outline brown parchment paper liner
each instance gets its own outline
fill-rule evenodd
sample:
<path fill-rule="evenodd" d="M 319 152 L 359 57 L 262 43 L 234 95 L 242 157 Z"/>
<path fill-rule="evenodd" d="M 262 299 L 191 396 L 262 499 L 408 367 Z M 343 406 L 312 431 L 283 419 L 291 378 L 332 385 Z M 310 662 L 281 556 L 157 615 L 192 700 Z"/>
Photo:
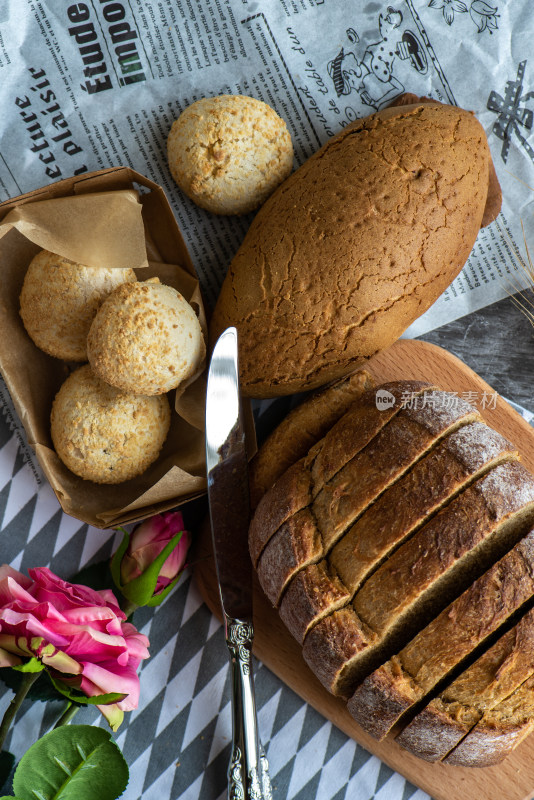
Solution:
<path fill-rule="evenodd" d="M 49 419 L 53 398 L 73 366 L 45 354 L 34 345 L 24 329 L 19 314 L 19 296 L 27 266 L 35 254 L 44 247 L 81 263 L 97 266 L 135 266 L 140 280 L 156 276 L 164 283 L 174 286 L 196 310 L 205 335 L 206 319 L 199 286 L 190 257 L 163 190 L 156 184 L 128 168 L 117 168 L 68 179 L 0 204 L 0 369 L 31 445 L 64 511 L 72 516 L 96 527 L 110 527 L 135 521 L 179 505 L 202 494 L 205 489 L 205 467 L 204 420 L 205 385 L 202 370 L 168 397 L 174 409 L 169 434 L 158 459 L 143 475 L 121 484 L 101 485 L 78 478 L 65 467 L 54 452 L 50 436 Z M 85 235 L 80 236 L 80 224 Z"/>
<path fill-rule="evenodd" d="M 147 259 L 141 206 L 136 192 L 128 190 L 107 192 L 37 201 L 16 207 L 7 214 L 0 225 L 0 238 L 10 231 L 13 227 L 31 241 L 45 249 L 63 256 L 75 262 L 93 267 L 124 268 L 141 268 L 147 266 Z M 88 227 L 91 232 L 88 237 Z"/>

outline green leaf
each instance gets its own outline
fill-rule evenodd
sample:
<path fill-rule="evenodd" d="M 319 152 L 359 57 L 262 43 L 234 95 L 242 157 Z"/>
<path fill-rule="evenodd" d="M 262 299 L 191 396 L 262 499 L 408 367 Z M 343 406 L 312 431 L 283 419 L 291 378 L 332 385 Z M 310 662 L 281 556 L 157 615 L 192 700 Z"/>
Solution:
<path fill-rule="evenodd" d="M 160 572 L 167 558 L 179 543 L 183 535 L 184 531 L 180 531 L 171 539 L 160 553 L 141 575 L 124 585 L 118 584 L 123 595 L 138 606 L 158 605 L 164 598 L 156 595 L 157 603 L 151 603 L 154 596 L 154 592 Z M 170 589 L 167 586 L 165 596 L 169 593 Z M 120 567 L 119 569 L 119 581 L 120 579 Z"/>
<path fill-rule="evenodd" d="M 53 730 L 37 741 L 22 758 L 15 772 L 13 787 L 17 800 L 95 800 L 116 800 L 124 791 L 128 782 L 128 767 L 119 749 L 111 739 L 110 733 L 101 728 L 84 725 L 67 725 Z"/>
<path fill-rule="evenodd" d="M 123 538 L 119 546 L 115 552 L 111 560 L 110 566 L 112 578 L 116 586 L 122 591 L 121 577 L 120 570 L 122 559 L 128 547 L 130 535 L 124 528 L 118 528 L 117 530 L 123 531 Z"/>
<path fill-rule="evenodd" d="M 88 696 L 71 688 L 50 675 L 49 676 L 56 690 L 71 701 L 81 705 L 104 705 L 118 702 L 124 699 L 128 695 L 124 693 L 109 693 L 92 696 Z"/>
<path fill-rule="evenodd" d="M 12 669 L 24 673 L 37 673 L 43 670 L 44 666 L 41 661 L 34 657 L 32 657 L 26 662 L 22 664 L 13 666 Z"/>
<path fill-rule="evenodd" d="M 146 606 L 153 607 L 160 605 L 163 601 L 174 588 L 177 584 L 182 575 L 182 570 L 170 584 L 157 594 L 153 594 L 152 598 L 145 604 Z"/>

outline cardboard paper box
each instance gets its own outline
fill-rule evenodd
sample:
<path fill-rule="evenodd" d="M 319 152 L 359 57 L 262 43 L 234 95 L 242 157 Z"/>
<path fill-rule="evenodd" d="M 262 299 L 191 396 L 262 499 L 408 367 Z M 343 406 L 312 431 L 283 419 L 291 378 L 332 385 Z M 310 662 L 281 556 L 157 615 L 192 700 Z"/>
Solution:
<path fill-rule="evenodd" d="M 120 484 L 102 485 L 80 479 L 65 467 L 54 452 L 50 435 L 50 411 L 56 392 L 75 365 L 50 357 L 36 347 L 24 329 L 19 313 L 19 296 L 28 264 L 39 250 L 47 248 L 80 262 L 98 266 L 110 251 L 116 263 L 109 266 L 133 266 L 131 259 L 137 259 L 137 276 L 141 281 L 154 276 L 179 290 L 196 310 L 206 335 L 206 324 L 198 280 L 178 226 L 164 193 L 159 186 L 129 168 L 113 168 L 65 180 L 0 204 L 0 227 L 4 227 L 0 242 L 1 285 L 0 302 L 0 369 L 31 444 L 43 469 L 65 512 L 94 526 L 104 528 L 135 521 L 179 505 L 202 494 L 205 490 L 204 415 L 205 379 L 202 373 L 168 396 L 173 410 L 170 432 L 158 460 L 139 477 Z M 96 226 L 93 216 L 85 221 L 84 206 L 97 207 Z M 147 251 L 143 258 L 134 232 L 135 224 Z M 101 203 L 112 213 L 98 216 Z M 139 212 L 144 230 L 144 243 L 142 239 L 142 228 L 136 218 Z M 124 226 L 130 233 L 125 237 L 122 230 Z M 55 201 L 54 206 L 40 201 Z M 85 259 L 75 257 L 81 251 Z"/>

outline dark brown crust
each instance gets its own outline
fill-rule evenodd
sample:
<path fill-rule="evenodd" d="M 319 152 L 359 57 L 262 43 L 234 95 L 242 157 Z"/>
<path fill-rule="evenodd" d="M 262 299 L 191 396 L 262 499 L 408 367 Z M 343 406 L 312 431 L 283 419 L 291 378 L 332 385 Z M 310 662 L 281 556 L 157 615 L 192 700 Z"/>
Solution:
<path fill-rule="evenodd" d="M 310 558 L 307 553 L 301 560 L 301 571 L 295 574 L 298 565 L 295 559 L 280 559 L 276 565 L 280 584 L 284 578 L 284 586 L 291 580 L 280 604 L 280 616 L 285 621 L 290 619 L 289 629 L 298 640 L 302 642 L 309 629 L 323 617 L 351 600 L 358 587 L 351 578 L 351 561 L 369 559 L 371 565 L 384 540 L 394 537 L 396 545 L 422 524 L 426 515 L 449 494 L 464 487 L 470 476 L 474 480 L 479 476 L 468 472 L 485 464 L 487 470 L 501 461 L 518 457 L 517 452 L 509 442 L 482 422 L 475 422 L 461 428 L 449 436 L 372 504 L 350 530 L 341 538 L 327 558 L 316 564 L 311 564 L 320 554 Z M 355 530 L 361 529 L 360 540 L 351 536 Z M 367 516 L 371 519 L 369 525 L 364 524 Z M 259 561 L 261 566 L 265 553 Z"/>
<path fill-rule="evenodd" d="M 512 695 L 482 717 L 480 721 L 444 760 L 445 763 L 457 766 L 480 767 L 491 766 L 499 763 L 534 730 L 534 675 L 524 682 Z"/>
<path fill-rule="evenodd" d="M 364 514 L 336 545 L 330 554 L 329 560 L 346 586 L 354 592 L 385 557 L 418 529 L 442 505 L 451 499 L 470 482 L 499 461 L 519 457 L 516 448 L 503 437 L 483 423 L 473 422 L 452 433 L 368 508 Z"/>
<path fill-rule="evenodd" d="M 311 474 L 305 458 L 290 467 L 264 496 L 260 502 L 251 523 L 249 531 L 249 551 L 255 567 L 262 552 L 267 543 L 275 533 L 288 519 L 311 503 Z"/>
<path fill-rule="evenodd" d="M 494 528 L 524 508 L 526 504 L 534 502 L 534 480 L 520 463 L 512 461 L 497 466 L 463 492 L 423 527 L 420 531 L 397 550 L 371 577 L 357 594 L 354 603 L 358 615 L 378 633 L 387 631 L 392 623 L 403 611 L 411 599 L 406 586 L 411 586 L 415 594 L 423 591 L 455 565 L 482 542 L 492 535 Z"/>
<path fill-rule="evenodd" d="M 316 676 L 327 689 L 333 693 L 343 693 L 335 691 L 333 676 L 337 677 L 344 665 L 352 658 L 377 642 L 377 636 L 358 620 L 351 606 L 339 610 L 321 620 L 308 634 L 304 642 L 303 651 L 304 658 Z"/>
<path fill-rule="evenodd" d="M 403 748 L 423 759 L 432 763 L 442 760 L 447 754 L 468 732 L 470 728 L 459 720 L 455 720 L 435 703 L 433 707 L 423 709 L 416 717 L 417 722 L 413 726 L 409 726 L 395 739 Z"/>
<path fill-rule="evenodd" d="M 392 483 L 396 480 L 431 447 L 451 429 L 480 418 L 477 412 L 467 403 L 460 401 L 458 405 L 440 414 L 437 410 L 429 414 L 427 408 L 415 409 L 404 409 L 385 426 L 358 455 L 343 467 L 323 488 L 316 496 L 313 503 L 313 512 L 322 535 L 325 551 L 331 547 L 345 529 Z M 431 395 L 443 399 L 444 404 L 450 395 L 433 391 Z"/>
<path fill-rule="evenodd" d="M 348 410 L 364 391 L 371 389 L 375 383 L 368 372 L 360 370 L 305 400 L 297 407 L 291 411 L 263 443 L 251 461 L 249 470 L 251 507 L 253 511 L 265 493 L 288 468 L 302 458 L 315 443 L 319 441 Z"/>
<path fill-rule="evenodd" d="M 294 637 L 302 644 L 311 625 L 325 614 L 330 613 L 350 601 L 352 595 L 333 572 L 329 571 L 327 562 L 323 561 L 301 570 L 290 583 L 280 603 L 279 612 L 280 616 Z"/>
<path fill-rule="evenodd" d="M 531 597 L 534 591 L 534 532 L 531 532 L 444 610 L 402 649 L 399 654 L 368 676 L 356 690 L 350 702 L 351 714 L 364 726 L 367 713 L 366 696 L 384 694 L 384 703 L 379 713 L 375 700 L 372 736 L 382 739 L 413 704 L 420 701 L 435 685 Z M 395 698 L 398 710 L 391 705 L 391 697 Z"/>
<path fill-rule="evenodd" d="M 481 224 L 481 227 L 485 227 L 496 219 L 501 210 L 502 204 L 502 192 L 493 161 L 490 156 L 489 167 L 489 182 L 487 199 Z"/>
<path fill-rule="evenodd" d="M 443 761 L 443 763 L 458 766 L 479 768 L 493 766 L 502 762 L 531 732 L 534 727 L 534 722 L 530 720 L 511 728 L 504 730 L 501 724 L 478 724 L 467 736 Z"/>
<path fill-rule="evenodd" d="M 321 490 L 311 505 L 311 511 L 323 543 L 322 549 L 315 546 L 316 533 L 307 526 L 306 532 L 313 535 L 314 547 L 304 545 L 295 539 L 303 534 L 300 526 L 284 525 L 270 541 L 268 547 L 259 558 L 258 571 L 260 582 L 271 602 L 277 603 L 283 589 L 294 576 L 309 563 L 321 559 L 343 532 L 371 503 L 415 461 L 452 427 L 479 418 L 477 412 L 467 403 L 460 401 L 442 413 L 436 408 L 429 414 L 425 405 L 419 409 L 404 408 L 347 464 Z M 429 395 L 444 408 L 451 395 L 432 391 Z M 338 588 L 332 584 L 333 596 L 338 597 Z M 310 621 L 304 615 L 305 630 Z M 422 401 L 426 400 L 428 394 L 423 394 Z M 296 608 L 292 616 L 299 616 Z M 266 556 L 268 565 L 262 563 Z M 306 611 L 312 608 L 306 603 Z M 300 563 L 296 553 L 301 555 Z"/>
<path fill-rule="evenodd" d="M 524 615 L 515 626 L 504 634 L 474 663 L 412 720 L 397 738 L 398 743 L 415 754 L 430 761 L 442 760 L 449 753 L 481 718 L 486 711 L 490 711 L 514 691 L 534 673 L 534 663 L 532 656 L 534 649 L 534 608 Z"/>
<path fill-rule="evenodd" d="M 430 384 L 419 381 L 397 381 L 383 384 L 368 392 L 337 422 L 321 441 L 312 465 L 313 491 L 314 496 L 350 461 L 363 449 L 404 406 L 407 401 L 433 388 Z M 377 390 L 390 393 L 394 398 L 394 404 L 384 409 L 377 409 Z"/>
<path fill-rule="evenodd" d="M 308 507 L 300 511 L 285 522 L 273 536 L 266 546 L 260 557 L 257 568 L 258 577 L 263 590 L 273 605 L 278 605 L 280 597 L 293 571 L 302 565 L 320 557 L 322 553 L 322 541 L 313 516 Z"/>
<path fill-rule="evenodd" d="M 348 701 L 347 707 L 353 718 L 371 735 L 380 741 L 384 736 L 382 721 L 384 717 L 398 719 L 408 706 L 405 693 L 396 691 L 398 674 L 403 672 L 395 657 L 373 673 L 373 680 L 365 679 Z"/>

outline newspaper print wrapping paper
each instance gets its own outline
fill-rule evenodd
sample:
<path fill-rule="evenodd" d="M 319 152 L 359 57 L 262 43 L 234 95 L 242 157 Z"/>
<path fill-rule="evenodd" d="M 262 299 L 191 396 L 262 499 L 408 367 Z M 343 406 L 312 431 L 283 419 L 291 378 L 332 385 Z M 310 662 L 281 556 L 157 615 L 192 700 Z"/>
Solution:
<path fill-rule="evenodd" d="M 396 3 L 335 0 L 88 0 L 82 4 L 5 0 L 0 5 L 0 201 L 62 178 L 110 166 L 129 165 L 164 186 L 185 236 L 208 302 L 213 305 L 228 265 L 249 224 L 251 218 L 219 218 L 197 208 L 176 188 L 167 169 L 165 143 L 170 126 L 182 109 L 199 97 L 225 93 L 249 94 L 270 103 L 287 122 L 294 142 L 296 167 L 349 121 L 373 112 L 407 91 L 473 109 L 486 130 L 505 199 L 499 219 L 480 235 L 463 273 L 407 334 L 418 335 L 503 297 L 522 281 L 525 258 L 522 223 L 527 242 L 533 227 L 530 210 L 534 163 L 534 65 L 530 57 L 533 25 L 529 4 L 500 0 L 403 0 Z M 131 781 L 124 797 L 178 800 L 225 797 L 225 773 L 229 755 L 229 689 L 225 647 L 219 623 L 211 617 L 187 575 L 161 608 L 138 611 L 137 625 L 150 637 L 152 656 L 141 671 L 141 707 L 128 718 L 116 737 L 130 765 Z M 259 719 L 277 798 L 421 800 L 427 796 L 364 751 L 296 697 L 265 668 L 257 664 Z M 84 565 L 109 556 L 114 538 L 64 515 L 28 449 L 6 392 L 2 386 L 0 429 L 0 558 L 18 569 L 47 564 L 66 579 Z M 24 705 L 8 746 L 19 756 L 56 715 L 53 704 Z M 83 711 L 79 719 L 101 723 L 92 712 Z M 0 701 L 0 713 L 9 700 L 7 693 Z"/>
<path fill-rule="evenodd" d="M 534 146 L 531 140 L 534 115 L 534 65 L 530 63 L 532 19 L 528 3 L 493 0 L 404 0 L 393 5 L 374 0 L 362 4 L 345 0 L 186 0 L 91 0 L 76 4 L 13 0 L 0 4 L 0 199 L 6 199 L 63 177 L 109 166 L 129 165 L 164 186 L 182 227 L 209 303 L 214 303 L 228 264 L 250 222 L 250 218 L 220 218 L 196 208 L 176 187 L 166 165 L 166 138 L 171 125 L 182 109 L 200 97 L 224 93 L 250 94 L 271 104 L 287 122 L 295 147 L 296 167 L 343 126 L 386 105 L 406 91 L 473 109 L 486 130 L 505 198 L 501 216 L 480 235 L 465 269 L 439 301 L 408 331 L 415 336 L 502 297 L 523 279 L 524 248 L 521 219 L 528 237 L 533 225 L 529 212 L 534 176 Z"/>

